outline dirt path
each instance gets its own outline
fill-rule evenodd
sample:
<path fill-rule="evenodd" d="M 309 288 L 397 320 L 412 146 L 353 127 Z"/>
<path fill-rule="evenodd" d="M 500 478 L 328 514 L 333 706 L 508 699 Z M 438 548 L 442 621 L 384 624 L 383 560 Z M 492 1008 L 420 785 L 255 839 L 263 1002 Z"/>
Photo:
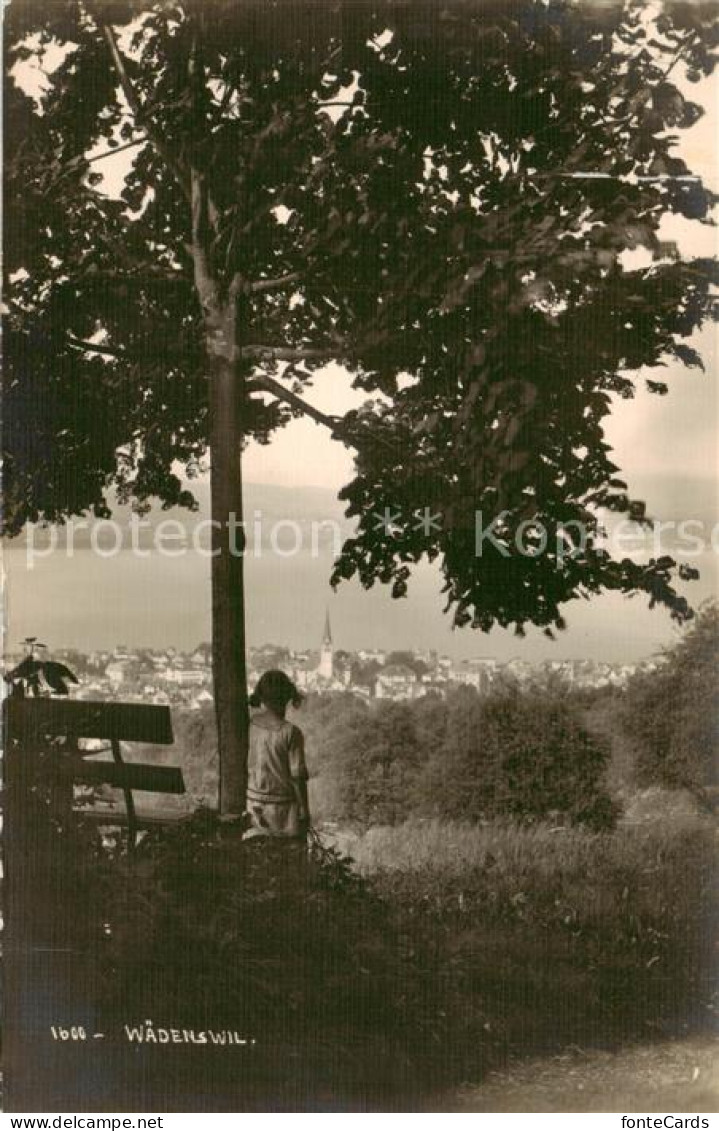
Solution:
<path fill-rule="evenodd" d="M 689 1039 L 633 1048 L 616 1053 L 574 1050 L 554 1057 L 517 1063 L 500 1072 L 491 1072 L 482 1085 L 461 1087 L 449 1097 L 446 1105 L 434 1109 L 449 1112 L 537 1112 L 716 1113 L 719 1105 L 719 1042 L 708 1039 Z"/>

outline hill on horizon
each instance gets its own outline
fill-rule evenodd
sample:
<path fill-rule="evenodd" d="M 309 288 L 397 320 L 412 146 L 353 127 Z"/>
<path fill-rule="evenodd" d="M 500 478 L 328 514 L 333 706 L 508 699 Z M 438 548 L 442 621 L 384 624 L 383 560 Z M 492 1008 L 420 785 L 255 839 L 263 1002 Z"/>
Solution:
<path fill-rule="evenodd" d="M 330 608 L 337 648 L 434 648 L 460 659 L 482 654 L 504 659 L 519 655 L 531 659 L 591 658 L 623 661 L 644 658 L 672 641 L 678 631 L 664 610 L 649 610 L 645 601 L 609 594 L 566 606 L 567 629 L 554 643 L 532 629 L 521 641 L 509 630 L 495 630 L 487 636 L 468 630 L 454 631 L 444 613 L 439 567 L 422 562 L 414 571 L 407 599 L 393 600 L 386 586 L 365 590 L 355 581 L 343 583 L 334 594 L 328 585 L 336 543 L 352 530 L 335 491 L 330 488 L 249 483 L 244 491 L 249 545 L 246 560 L 248 642 L 254 644 L 272 642 L 298 648 L 319 646 L 326 607 Z M 38 555 L 29 561 L 27 533 L 4 544 L 6 646 L 10 650 L 27 635 L 38 635 L 52 647 L 109 648 L 120 642 L 138 646 L 192 648 L 210 636 L 209 527 L 193 548 L 193 532 L 209 515 L 209 485 L 205 478 L 192 484 L 200 503 L 198 511 L 154 509 L 143 521 L 135 554 L 130 543 L 130 507 L 118 507 L 113 517 L 121 536 L 116 552 L 112 552 L 114 536 L 106 523 L 98 554 L 92 552 L 89 528 L 74 525 L 72 546 L 67 545 L 67 530 L 33 531 L 30 537 Z M 633 496 L 646 499 L 648 513 L 664 521 L 699 520 L 709 534 L 716 519 L 716 483 L 708 477 L 683 480 L 657 476 L 635 481 Z M 717 555 L 707 548 L 695 562 L 702 572 L 701 579 L 682 588 L 694 605 L 717 592 Z M 153 539 L 161 522 L 180 522 L 176 536 L 163 539 L 166 554 L 153 551 Z M 312 523 L 321 525 L 313 544 Z M 259 538 L 255 538 L 256 511 L 260 521 Z"/>

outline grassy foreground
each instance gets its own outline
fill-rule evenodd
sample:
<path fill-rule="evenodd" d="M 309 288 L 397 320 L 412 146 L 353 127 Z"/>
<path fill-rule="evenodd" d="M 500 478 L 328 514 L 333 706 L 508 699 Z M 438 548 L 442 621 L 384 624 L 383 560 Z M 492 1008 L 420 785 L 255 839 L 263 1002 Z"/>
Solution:
<path fill-rule="evenodd" d="M 609 1048 L 705 1031 L 713 1022 L 711 950 L 715 822 L 673 794 L 638 795 L 612 834 L 548 825 L 523 826 L 505 820 L 480 825 L 412 821 L 392 828 L 373 828 L 340 848 L 351 848 L 353 862 L 318 848 L 309 861 L 275 845 L 243 846 L 210 812 L 146 839 L 133 866 L 124 856 L 90 852 L 90 844 L 49 827 L 25 875 L 33 893 L 15 984 L 32 988 L 34 1010 L 17 1003 L 23 1061 L 15 1074 L 15 1111 L 31 1092 L 40 1071 L 55 1096 L 47 1110 L 73 1110 L 91 1087 L 93 1110 L 118 1110 L 118 1096 L 132 1096 L 135 1110 L 425 1110 L 432 1100 L 462 1082 L 478 1083 L 509 1059 L 579 1048 Z M 257 1039 L 253 1054 L 234 1047 L 144 1045 L 141 1050 L 122 1038 L 122 1025 L 234 1030 Z M 59 1021 L 102 1031 L 107 1039 L 92 1047 L 54 1044 L 48 1026 Z M 41 967 L 21 955 L 42 955 Z"/>
<path fill-rule="evenodd" d="M 474 1080 L 489 1065 L 512 1055 L 556 1050 L 570 1045 L 610 1047 L 620 1042 L 704 1030 L 715 1023 L 716 956 L 712 954 L 713 911 L 716 907 L 715 822 L 698 812 L 684 796 L 653 790 L 636 795 L 615 832 L 597 834 L 573 828 L 494 821 L 477 826 L 431 821 L 374 829 L 343 842 L 371 887 L 388 902 L 403 938 L 433 955 L 443 986 L 442 997 L 451 1036 L 445 1052 L 461 1075 Z"/>

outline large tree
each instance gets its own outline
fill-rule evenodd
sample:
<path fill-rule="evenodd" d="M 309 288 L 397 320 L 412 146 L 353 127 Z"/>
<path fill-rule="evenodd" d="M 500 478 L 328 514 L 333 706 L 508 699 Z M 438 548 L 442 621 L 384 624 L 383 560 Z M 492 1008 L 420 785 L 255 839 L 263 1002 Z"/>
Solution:
<path fill-rule="evenodd" d="M 691 365 L 700 361 L 685 342 L 707 310 L 708 264 L 662 258 L 656 232 L 668 210 L 705 220 L 712 200 L 673 151 L 676 131 L 690 126 L 701 112 L 673 82 L 710 73 L 717 36 L 714 6 L 668 2 L 650 25 L 642 3 L 575 3 L 570 0 L 242 0 L 12 0 L 5 30 L 8 67 L 19 67 L 57 43 L 66 50 L 39 102 L 7 82 L 5 528 L 10 534 L 41 518 L 54 522 L 89 510 L 106 515 L 110 488 L 134 503 L 193 504 L 187 484 L 210 452 L 214 555 L 212 563 L 214 678 L 221 761 L 221 808 L 230 813 L 242 806 L 246 736 L 242 554 L 241 532 L 227 537 L 231 513 L 241 522 L 241 452 L 248 439 L 265 441 L 294 415 L 308 414 L 356 451 L 356 475 L 342 492 L 358 525 L 336 564 L 334 576 L 389 583 L 403 595 L 411 565 L 424 556 L 439 558 L 455 623 L 561 626 L 564 603 L 604 589 L 646 593 L 681 618 L 690 610 L 674 589 L 669 558 L 642 564 L 612 557 L 598 542 L 600 508 L 628 511 L 632 505 L 602 433 L 614 395 L 632 396 L 636 371 L 674 356 Z M 329 419 L 304 397 L 316 370 L 333 360 L 370 396 L 364 409 Z M 99 159 L 125 145 L 135 154 L 119 197 L 100 192 Z M 629 269 L 621 253 L 641 246 L 657 253 L 651 268 Z M 542 527 L 548 550 L 534 556 L 518 549 L 532 545 Z M 477 552 L 477 511 L 493 532 Z"/>

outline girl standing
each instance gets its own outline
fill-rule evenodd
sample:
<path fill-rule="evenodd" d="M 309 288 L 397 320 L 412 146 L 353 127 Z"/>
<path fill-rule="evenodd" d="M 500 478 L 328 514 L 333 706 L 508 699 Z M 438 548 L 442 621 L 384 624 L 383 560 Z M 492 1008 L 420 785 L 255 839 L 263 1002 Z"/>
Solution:
<path fill-rule="evenodd" d="M 249 700 L 250 706 L 256 709 L 250 721 L 247 804 L 251 825 L 244 835 L 246 839 L 262 836 L 302 839 L 306 837 L 310 821 L 303 733 L 285 718 L 287 706 L 300 706 L 301 697 L 296 687 L 283 671 L 271 670 L 263 674 Z"/>

